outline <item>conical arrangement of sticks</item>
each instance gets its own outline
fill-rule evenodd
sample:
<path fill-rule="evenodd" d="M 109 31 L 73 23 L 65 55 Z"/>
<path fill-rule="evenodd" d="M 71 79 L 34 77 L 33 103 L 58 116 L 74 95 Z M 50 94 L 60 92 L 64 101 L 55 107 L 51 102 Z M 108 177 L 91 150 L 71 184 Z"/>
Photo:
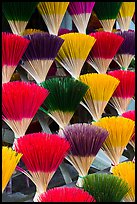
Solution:
<path fill-rule="evenodd" d="M 131 27 L 131 23 L 135 26 L 135 2 L 2 2 L 2 9 L 3 21 L 2 37 L 2 128 L 8 128 L 13 134 L 13 143 L 8 146 L 3 137 L 2 152 L 2 196 L 6 191 L 9 182 L 13 180 L 13 175 L 20 172 L 27 179 L 32 182 L 34 189 L 32 202 L 135 202 L 135 109 L 134 105 L 135 99 L 135 29 Z M 67 186 L 57 184 L 56 178 L 59 169 Z M 104 156 L 109 164 L 109 169 L 104 173 L 100 167 L 104 161 Z M 73 178 L 67 165 L 76 172 L 77 177 Z M 8 29 L 3 26 L 7 25 Z M 53 181 L 54 185 L 50 186 Z"/>

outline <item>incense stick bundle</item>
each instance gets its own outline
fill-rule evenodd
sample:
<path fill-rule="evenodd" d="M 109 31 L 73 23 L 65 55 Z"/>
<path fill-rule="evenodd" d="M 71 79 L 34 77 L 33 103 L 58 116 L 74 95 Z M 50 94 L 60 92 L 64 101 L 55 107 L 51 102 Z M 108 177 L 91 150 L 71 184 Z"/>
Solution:
<path fill-rule="evenodd" d="M 79 77 L 80 81 L 84 83 L 89 86 L 89 88 L 84 96 L 84 103 L 81 103 L 89 112 L 95 121 L 99 120 L 101 117 L 108 102 L 113 94 L 119 83 L 119 79 L 118 81 L 115 77 L 110 77 L 109 75 L 105 74 L 89 73 L 91 74 L 86 74 L 82 75 Z"/>
<path fill-rule="evenodd" d="M 115 22 L 120 8 L 122 4 L 122 2 L 96 2 L 94 8 L 94 10 L 105 32 L 106 31 L 111 32 L 113 28 Z"/>
<path fill-rule="evenodd" d="M 125 31 L 121 32 L 123 31 L 116 32 L 116 34 L 124 38 L 124 40 L 122 44 L 118 50 L 115 56 L 114 60 L 120 65 L 121 69 L 126 70 L 127 70 L 131 62 L 135 55 L 135 31 L 133 30 L 127 30 L 129 31 Z"/>
<path fill-rule="evenodd" d="M 58 35 L 58 32 L 64 16 L 67 10 L 69 3 L 70 2 L 39 2 L 37 6 L 38 10 L 42 17 L 48 29 L 49 33 L 54 35 Z"/>
<path fill-rule="evenodd" d="M 121 178 L 128 183 L 128 184 L 130 188 L 130 189 L 126 195 L 125 195 L 123 200 L 126 202 L 135 202 L 135 163 L 131 161 L 125 161 L 127 162 L 123 162 L 119 164 L 118 165 L 113 167 L 112 170 L 113 175 L 115 175 Z"/>
<path fill-rule="evenodd" d="M 38 84 L 44 81 L 45 81 L 46 77 L 51 66 L 64 40 L 57 36 L 48 34 L 49 33 L 34 33 L 36 34 L 24 36 L 31 41 L 30 42 L 30 43 L 24 54 L 22 58 L 23 62 L 21 65 L 35 80 Z"/>
<path fill-rule="evenodd" d="M 123 117 L 119 117 L 114 116 L 110 117 L 105 117 L 100 119 L 99 121 L 91 123 L 93 124 L 93 125 L 101 127 L 107 130 L 109 133 L 108 137 L 106 139 L 103 144 L 101 148 L 111 161 L 112 165 L 113 166 L 118 165 L 121 157 L 125 148 L 129 142 L 133 133 L 134 129 L 135 122 L 130 119 L 125 118 Z"/>
<path fill-rule="evenodd" d="M 29 40 L 17 35 L 10 33 L 6 32 L 2 32 L 2 83 L 6 83 L 9 82 L 16 68 L 20 61 L 22 56 L 27 48 L 30 42 Z"/>
<path fill-rule="evenodd" d="M 35 10 L 36 6 L 37 6 L 38 2 L 3 2 L 2 7 L 2 11 L 4 14 L 9 24 L 11 29 L 14 34 L 21 35 L 22 33 L 25 29 L 28 23 L 28 22 L 32 15 Z"/>
<path fill-rule="evenodd" d="M 118 79 L 120 82 L 113 94 L 110 100 L 110 104 L 115 108 L 119 115 L 120 115 L 127 111 L 128 106 L 132 98 L 135 94 L 135 72 L 127 70 L 115 70 L 113 71 L 109 71 L 108 74 Z"/>
<path fill-rule="evenodd" d="M 84 185 L 83 187 L 85 191 L 86 191 L 95 198 L 96 202 L 122 202 L 122 200 L 129 190 L 129 188 L 128 183 L 117 176 L 115 176 L 110 174 L 96 173 L 92 174 L 89 174 L 84 180 Z"/>
<path fill-rule="evenodd" d="M 59 127 L 63 129 L 66 125 L 68 125 L 71 119 L 79 104 L 86 92 L 88 88 L 89 87 L 85 84 L 81 82 L 70 77 L 60 77 L 56 78 L 52 78 L 47 80 L 44 81 L 46 82 L 41 83 L 41 86 L 49 90 L 50 94 L 49 95 L 40 108 L 40 109 L 51 117 L 59 126 Z"/>
<path fill-rule="evenodd" d="M 41 193 L 38 199 L 38 202 L 96 202 L 93 196 L 89 195 L 89 193 L 85 191 L 82 189 L 81 189 L 74 187 L 55 187 L 51 189 L 50 189 L 42 194 Z"/>
<path fill-rule="evenodd" d="M 33 83 L 21 81 L 13 81 L 15 82 L 10 82 L 2 84 L 2 118 L 5 123 L 12 129 L 15 135 L 15 138 L 19 138 L 20 136 L 24 135 L 28 127 L 39 108 L 42 104 L 48 95 L 49 94 L 48 90 L 45 89 Z"/>
<path fill-rule="evenodd" d="M 88 34 L 96 39 L 96 42 L 90 52 L 88 56 L 87 61 L 98 73 L 106 73 L 108 69 L 110 64 L 124 40 L 124 38 L 123 37 L 118 35 L 114 33 L 102 31 L 98 32 Z"/>
<path fill-rule="evenodd" d="M 117 21 L 119 25 L 121 30 L 124 31 L 128 31 L 128 30 L 130 26 L 131 21 L 135 11 L 135 2 L 122 2 L 122 4 L 118 13 L 117 20 Z"/>
<path fill-rule="evenodd" d="M 92 11 L 95 4 L 95 2 L 70 2 L 67 11 L 68 9 L 68 11 L 71 16 L 74 23 L 77 28 L 79 33 L 83 33 L 86 34 L 86 31 L 87 27 Z"/>
<path fill-rule="evenodd" d="M 122 115 L 123 117 L 128 118 L 134 121 L 135 121 L 135 110 L 129 110 L 131 111 L 124 112 Z"/>
<path fill-rule="evenodd" d="M 6 146 L 2 146 L 2 194 L 7 185 L 16 167 L 22 156 L 22 154 L 20 153 L 18 153 L 11 148 L 10 148 Z"/>
<path fill-rule="evenodd" d="M 35 33 L 44 33 L 46 32 L 39 29 L 25 29 L 22 34 L 22 36 L 31 35 Z"/>
<path fill-rule="evenodd" d="M 70 75 L 76 79 L 78 79 L 79 76 L 82 68 L 90 51 L 92 48 L 96 40 L 95 38 L 85 34 L 79 33 L 70 33 L 59 36 L 64 40 L 65 40 L 58 53 L 55 59 L 56 60 L 65 68 Z"/>
<path fill-rule="evenodd" d="M 84 186 L 83 185 L 83 178 L 87 175 L 91 165 L 93 162 L 97 154 L 103 143 L 107 137 L 108 136 L 108 132 L 104 129 L 96 126 L 84 123 L 78 123 L 74 124 L 66 126 L 64 130 L 62 130 L 63 135 L 71 145 L 70 149 L 66 158 L 74 167 L 77 171 L 79 175 L 79 179 L 77 181 L 76 185 L 80 187 Z"/>
<path fill-rule="evenodd" d="M 122 115 L 122 117 L 128 118 L 134 121 L 135 121 L 135 110 L 131 110 L 131 111 L 124 112 Z M 135 151 L 135 128 L 132 135 L 132 136 L 129 142 L 132 146 L 134 149 Z"/>
<path fill-rule="evenodd" d="M 62 138 L 55 134 L 39 133 L 31 133 L 33 134 L 28 134 L 21 137 L 17 139 L 14 143 L 14 147 L 16 151 L 23 154 L 22 159 L 29 173 L 28 173 L 24 170 L 20 168 L 16 168 L 19 170 L 31 179 L 34 184 L 35 184 L 36 188 L 36 193 L 33 201 L 37 201 L 37 198 L 39 194 L 44 193 L 47 189 L 49 183 L 55 172 L 63 160 L 67 153 L 70 147 L 70 144 L 65 140 L 67 139 Z"/>
<path fill-rule="evenodd" d="M 74 31 L 64 28 L 60 28 L 58 32 L 58 36 L 63 35 L 67 33 L 70 33 Z"/>

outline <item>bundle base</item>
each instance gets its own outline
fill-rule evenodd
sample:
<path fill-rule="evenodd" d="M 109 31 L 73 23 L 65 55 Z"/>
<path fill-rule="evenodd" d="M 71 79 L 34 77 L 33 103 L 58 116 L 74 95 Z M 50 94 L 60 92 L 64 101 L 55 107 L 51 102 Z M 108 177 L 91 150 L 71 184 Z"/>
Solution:
<path fill-rule="evenodd" d="M 13 74 L 16 68 L 16 66 L 8 66 L 4 65 L 2 68 L 2 84 L 5 83 L 9 82 L 10 81 Z"/>

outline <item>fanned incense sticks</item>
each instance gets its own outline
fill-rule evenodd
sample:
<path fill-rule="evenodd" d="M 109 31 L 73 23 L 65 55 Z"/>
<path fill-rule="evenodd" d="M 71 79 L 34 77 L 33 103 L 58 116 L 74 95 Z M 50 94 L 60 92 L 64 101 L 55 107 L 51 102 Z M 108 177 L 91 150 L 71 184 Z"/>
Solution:
<path fill-rule="evenodd" d="M 74 31 L 64 28 L 60 28 L 58 32 L 58 36 L 63 35 L 67 33 L 70 33 Z"/>
<path fill-rule="evenodd" d="M 30 35 L 36 33 L 44 33 L 46 32 L 39 29 L 25 29 L 22 34 L 22 36 Z"/>
<path fill-rule="evenodd" d="M 20 136 L 24 135 L 28 127 L 39 108 L 42 104 L 48 95 L 49 91 L 39 86 L 34 83 L 19 81 L 13 81 L 15 82 L 10 82 L 2 84 L 2 118 L 13 131 L 15 135 L 15 138 L 19 138 Z"/>
<path fill-rule="evenodd" d="M 135 31 L 133 30 L 129 30 L 127 31 L 117 31 L 116 34 L 124 38 L 124 40 L 122 44 L 118 50 L 115 56 L 114 60 L 120 65 L 121 69 L 126 70 L 128 69 L 131 62 L 135 55 Z"/>
<path fill-rule="evenodd" d="M 128 118 L 134 121 L 135 121 L 135 110 L 129 110 L 131 111 L 124 112 L 122 115 L 123 117 Z"/>
<path fill-rule="evenodd" d="M 38 202 L 96 202 L 96 201 L 93 196 L 89 195 L 89 193 L 85 191 L 82 189 L 81 189 L 74 187 L 55 187 L 53 188 L 48 190 L 42 194 L 39 195 Z"/>
<path fill-rule="evenodd" d="M 106 73 L 108 69 L 110 64 L 124 40 L 124 38 L 123 37 L 118 35 L 114 33 L 102 31 L 98 32 L 88 34 L 96 39 L 96 43 L 93 46 L 93 47 L 90 52 L 88 56 L 87 61 L 98 73 Z"/>
<path fill-rule="evenodd" d="M 135 121 L 135 110 L 131 110 L 131 111 L 124 112 L 122 115 L 122 117 L 128 118 L 134 121 Z M 135 128 L 132 135 L 132 136 L 129 142 L 132 146 L 134 149 L 135 151 Z"/>
<path fill-rule="evenodd" d="M 40 193 L 44 193 L 47 189 L 49 182 L 57 169 L 63 160 L 67 153 L 70 147 L 69 143 L 66 139 L 62 138 L 55 134 L 39 133 L 31 133 L 33 134 L 28 134 L 21 137 L 17 139 L 14 143 L 14 147 L 16 151 L 23 154 L 22 159 L 29 172 L 28 174 L 25 170 L 21 170 L 19 167 L 18 169 L 32 180 L 36 187 L 36 193 L 33 201 L 37 201 L 37 197 Z"/>
<path fill-rule="evenodd" d="M 135 72 L 127 70 L 116 70 L 112 71 L 109 71 L 108 74 L 109 75 L 118 79 L 120 82 L 113 94 L 110 100 L 110 104 L 115 108 L 119 115 L 120 115 L 127 111 L 128 106 L 132 98 L 135 94 Z"/>
<path fill-rule="evenodd" d="M 106 117 L 102 118 L 97 122 L 93 122 L 92 124 L 103 128 L 107 130 L 109 133 L 108 137 L 106 139 L 101 148 L 104 152 L 109 158 L 110 159 L 113 166 L 118 165 L 120 161 L 121 155 L 122 157 L 123 152 L 129 141 L 130 140 L 134 130 L 135 122 L 130 119 L 125 118 L 120 116 L 116 117 L 117 116 L 114 116 L 110 117 Z"/>
<path fill-rule="evenodd" d="M 11 148 L 10 148 L 6 146 L 2 146 L 2 194 L 7 185 L 16 167 L 22 156 L 22 154 L 20 153 L 18 153 Z"/>
<path fill-rule="evenodd" d="M 89 170 L 97 154 L 103 143 L 107 137 L 108 136 L 108 132 L 104 129 L 96 126 L 84 123 L 77 123 L 65 127 L 65 128 L 62 133 L 64 134 L 61 134 L 65 137 L 70 144 L 71 146 L 67 156 L 66 155 L 66 159 L 74 166 L 74 168 L 78 171 L 79 177 L 76 184 L 77 186 L 82 187 L 83 183 L 83 179 L 86 175 L 87 176 Z"/>
<path fill-rule="evenodd" d="M 77 28 L 79 33 L 83 33 L 86 34 L 86 31 L 89 20 L 93 9 L 95 4 L 95 2 L 70 2 L 67 11 L 68 9 L 68 11 L 71 16 L 74 23 Z"/>
<path fill-rule="evenodd" d="M 80 75 L 79 80 L 89 86 L 89 88 L 83 98 L 84 99 L 84 103 L 81 103 L 89 112 L 95 121 L 99 120 L 100 119 L 105 108 L 112 95 L 117 87 L 120 81 L 113 77 L 109 77 L 109 75 L 105 74 L 90 73 L 88 74 Z M 85 105 L 86 103 L 86 107 Z"/>
<path fill-rule="evenodd" d="M 117 21 L 119 25 L 121 30 L 124 31 L 128 31 L 128 30 L 130 26 L 131 21 L 135 11 L 135 2 L 122 2 L 122 4 L 118 13 L 117 20 Z"/>
<path fill-rule="evenodd" d="M 20 61 L 22 56 L 27 48 L 30 42 L 31 41 L 20 36 L 10 33 L 6 32 L 2 32 L 2 83 L 6 83 L 9 82 L 16 68 Z"/>
<path fill-rule="evenodd" d="M 128 184 L 130 188 L 130 189 L 126 195 L 125 195 L 123 200 L 126 202 L 135 202 L 135 163 L 131 161 L 125 161 L 127 162 L 123 162 L 119 164 L 118 165 L 113 167 L 112 170 L 113 175 L 115 175 L 121 178 L 128 183 Z"/>
<path fill-rule="evenodd" d="M 35 33 L 35 34 L 24 36 L 31 41 L 30 42 L 30 43 L 24 54 L 22 58 L 23 62 L 21 65 L 35 80 L 38 84 L 44 81 L 45 81 L 46 77 L 51 66 L 64 40 L 57 36 L 48 34 L 49 33 Z"/>
<path fill-rule="evenodd" d="M 127 182 L 116 176 L 110 174 L 96 173 L 93 174 L 89 174 L 85 179 L 84 177 L 84 185 L 83 187 L 85 191 L 86 191 L 95 198 L 96 202 L 122 202 L 122 201 L 124 197 L 130 189 Z"/>
<path fill-rule="evenodd" d="M 104 30 L 105 31 L 112 32 L 113 27 L 115 22 L 120 8 L 121 8 L 122 2 L 96 2 L 94 8 L 94 10 Z"/>
<path fill-rule="evenodd" d="M 46 82 L 41 83 L 41 86 L 49 90 L 50 94 L 49 95 L 42 105 L 40 109 L 45 112 L 58 124 L 60 128 L 64 128 L 67 124 L 68 125 L 75 111 L 86 92 L 88 88 L 89 87 L 85 84 L 81 82 L 70 77 L 59 77 L 57 78 L 53 78 L 46 80 L 44 81 Z"/>
<path fill-rule="evenodd" d="M 47 27 L 50 34 L 52 34 L 57 35 L 61 24 L 64 16 L 67 10 L 69 3 L 70 2 L 39 2 L 39 4 L 37 6 L 38 10 L 42 17 Z"/>
<path fill-rule="evenodd" d="M 9 24 L 11 29 L 14 34 L 21 35 L 22 33 L 25 29 L 31 16 L 35 9 L 38 3 L 39 2 L 3 2 L 2 5 L 2 11 L 4 14 Z"/>
<path fill-rule="evenodd" d="M 76 79 L 79 77 L 80 73 L 85 61 L 96 40 L 95 38 L 85 34 L 79 33 L 70 33 L 59 36 L 64 40 L 64 42 L 59 51 L 56 58 L 55 59 L 67 70 L 70 75 Z"/>

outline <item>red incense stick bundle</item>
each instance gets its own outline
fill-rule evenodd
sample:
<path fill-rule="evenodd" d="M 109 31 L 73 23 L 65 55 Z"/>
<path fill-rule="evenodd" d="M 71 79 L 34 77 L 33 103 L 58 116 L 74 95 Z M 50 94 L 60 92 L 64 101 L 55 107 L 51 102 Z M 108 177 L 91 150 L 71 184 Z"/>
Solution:
<path fill-rule="evenodd" d="M 57 169 L 67 154 L 68 149 L 69 150 L 70 146 L 69 142 L 66 139 L 62 138 L 55 134 L 39 133 L 35 133 L 31 134 L 28 134 L 21 137 L 17 139 L 14 143 L 14 147 L 16 151 L 23 154 L 22 159 L 22 160 L 26 166 L 29 172 L 28 174 L 25 170 L 21 170 L 25 175 L 29 177 L 36 186 L 36 194 L 34 198 L 34 201 L 36 201 L 39 194 L 45 192 L 49 183 L 49 182 Z"/>
<path fill-rule="evenodd" d="M 128 106 L 131 100 L 135 93 L 135 72 L 127 70 L 114 70 L 116 71 L 112 71 L 108 72 L 108 75 L 110 75 L 118 79 L 120 82 L 113 94 L 110 100 L 110 102 L 114 107 L 117 111 L 119 115 L 120 115 L 127 111 Z"/>
<path fill-rule="evenodd" d="M 13 81 L 15 82 L 10 82 L 2 84 L 2 118 L 8 125 L 13 131 L 15 135 L 15 139 L 25 134 L 26 131 L 28 127 L 39 108 L 46 98 L 48 96 L 49 92 L 48 90 L 39 86 L 34 83 L 19 81 Z"/>
<path fill-rule="evenodd" d="M 20 60 L 28 46 L 28 45 L 30 42 L 31 41 L 15 34 L 10 33 L 6 32 L 2 32 L 2 83 L 6 83 L 9 82 Z"/>
<path fill-rule="evenodd" d="M 124 38 L 123 37 L 118 35 L 114 33 L 102 31 L 98 32 L 88 34 L 96 39 L 96 43 L 93 46 L 93 47 L 90 52 L 88 56 L 87 61 L 98 73 L 106 73 L 108 69 L 110 64 L 117 52 L 124 40 Z"/>
<path fill-rule="evenodd" d="M 38 199 L 38 202 L 96 202 L 96 201 L 93 196 L 89 195 L 89 193 L 85 191 L 82 189 L 81 189 L 74 187 L 58 187 L 50 189 L 42 194 L 41 193 Z"/>
<path fill-rule="evenodd" d="M 135 110 L 131 110 L 131 111 L 124 112 L 122 115 L 123 117 L 128 118 L 134 121 L 135 121 Z M 132 135 L 132 136 L 129 142 L 133 147 L 135 151 L 135 128 Z"/>

